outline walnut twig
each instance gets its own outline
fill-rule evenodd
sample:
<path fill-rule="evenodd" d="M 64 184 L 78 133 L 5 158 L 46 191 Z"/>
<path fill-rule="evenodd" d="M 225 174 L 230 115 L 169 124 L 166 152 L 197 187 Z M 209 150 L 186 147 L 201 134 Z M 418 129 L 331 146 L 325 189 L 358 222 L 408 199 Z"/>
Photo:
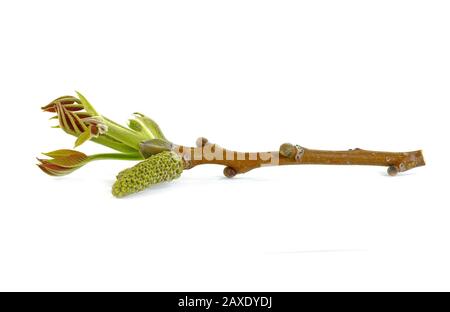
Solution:
<path fill-rule="evenodd" d="M 172 149 L 183 157 L 185 169 L 190 169 L 202 164 L 213 164 L 224 165 L 224 175 L 230 177 L 247 172 L 256 168 L 267 166 L 292 165 L 312 164 L 333 165 L 360 165 L 383 166 L 389 167 L 387 171 L 389 175 L 394 176 L 400 172 L 426 165 L 421 151 L 401 152 L 389 152 L 365 150 L 357 148 L 344 151 L 333 151 L 309 149 L 301 146 L 288 143 L 282 144 L 277 151 L 261 152 L 238 152 L 225 149 L 216 144 L 210 143 L 206 138 L 198 138 L 196 147 L 189 147 L 174 145 Z"/>

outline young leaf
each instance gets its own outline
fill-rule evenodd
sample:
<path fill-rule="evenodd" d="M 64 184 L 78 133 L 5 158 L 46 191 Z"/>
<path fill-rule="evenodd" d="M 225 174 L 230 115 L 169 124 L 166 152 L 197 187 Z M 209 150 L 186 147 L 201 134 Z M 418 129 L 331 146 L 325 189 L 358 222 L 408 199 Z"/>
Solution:
<path fill-rule="evenodd" d="M 98 116 L 99 115 L 92 105 L 89 102 L 82 94 L 77 91 L 75 91 L 77 94 L 79 98 L 79 99 L 84 107 L 84 108 L 86 111 L 94 116 Z"/>
<path fill-rule="evenodd" d="M 77 139 L 75 143 L 75 147 L 77 147 L 79 146 L 91 138 L 91 127 L 93 126 L 89 126 L 89 128 L 80 134 Z"/>

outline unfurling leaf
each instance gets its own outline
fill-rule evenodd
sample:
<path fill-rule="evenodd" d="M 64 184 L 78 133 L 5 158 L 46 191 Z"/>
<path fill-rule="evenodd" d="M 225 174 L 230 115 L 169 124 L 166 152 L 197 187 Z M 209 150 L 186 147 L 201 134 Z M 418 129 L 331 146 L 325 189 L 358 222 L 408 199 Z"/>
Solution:
<path fill-rule="evenodd" d="M 89 126 L 89 128 L 84 131 L 84 132 L 79 135 L 75 142 L 74 148 L 79 146 L 91 138 L 92 134 L 91 135 L 92 127 L 93 126 Z"/>
<path fill-rule="evenodd" d="M 55 176 L 59 176 L 66 175 L 70 173 L 83 166 L 90 161 L 89 157 L 83 153 L 74 150 L 62 149 L 42 154 L 52 158 L 48 159 L 38 159 L 39 163 L 38 165 L 41 170 L 50 175 Z"/>

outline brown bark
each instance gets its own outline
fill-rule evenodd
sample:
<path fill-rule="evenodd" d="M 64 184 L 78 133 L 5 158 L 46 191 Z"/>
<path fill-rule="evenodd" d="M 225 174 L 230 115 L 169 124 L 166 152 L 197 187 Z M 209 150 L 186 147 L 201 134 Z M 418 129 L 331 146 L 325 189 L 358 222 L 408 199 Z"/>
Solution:
<path fill-rule="evenodd" d="M 424 166 L 425 162 L 421 151 L 403 152 L 387 152 L 363 150 L 359 148 L 345 151 L 332 151 L 308 149 L 300 146 L 287 143 L 281 145 L 278 151 L 250 153 L 231 151 L 209 142 L 204 138 L 197 139 L 197 147 L 174 146 L 173 149 L 183 157 L 185 165 L 185 169 L 190 169 L 196 166 L 204 164 L 216 164 L 225 166 L 224 175 L 230 177 L 247 172 L 253 169 L 265 166 L 288 165 L 313 164 L 342 165 L 361 165 L 384 166 L 388 167 L 388 174 L 393 176 L 399 172 L 403 172 L 417 167 Z"/>

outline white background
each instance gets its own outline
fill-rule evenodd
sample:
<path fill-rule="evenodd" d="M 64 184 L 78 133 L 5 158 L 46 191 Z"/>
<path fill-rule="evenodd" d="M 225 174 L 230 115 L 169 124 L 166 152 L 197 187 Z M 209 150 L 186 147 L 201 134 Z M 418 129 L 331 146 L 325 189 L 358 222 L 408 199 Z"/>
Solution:
<path fill-rule="evenodd" d="M 450 290 L 450 239 L 449 161 L 450 5 L 448 1 L 56 1 L 1 1 L 0 6 L 1 169 L 0 230 L 0 290 L 218 291 L 383 290 Z M 231 180 L 222 177 L 222 167 L 203 166 L 184 173 L 178 181 L 121 200 L 113 198 L 110 191 L 116 173 L 134 163 L 108 160 L 91 164 L 64 178 L 54 178 L 43 174 L 35 165 L 39 153 L 73 146 L 74 138 L 50 127 L 49 114 L 42 113 L 39 108 L 60 95 L 74 94 L 74 90 L 82 91 L 101 113 L 123 123 L 136 110 L 156 119 L 170 139 L 179 144 L 193 145 L 199 135 L 234 150 L 259 151 L 273 150 L 286 141 L 312 148 L 329 149 L 365 148 L 375 150 L 407 151 L 422 148 L 428 165 L 393 178 L 387 176 L 383 167 L 296 166 L 259 169 Z M 104 147 L 89 143 L 80 147 L 83 152 L 105 151 Z"/>

